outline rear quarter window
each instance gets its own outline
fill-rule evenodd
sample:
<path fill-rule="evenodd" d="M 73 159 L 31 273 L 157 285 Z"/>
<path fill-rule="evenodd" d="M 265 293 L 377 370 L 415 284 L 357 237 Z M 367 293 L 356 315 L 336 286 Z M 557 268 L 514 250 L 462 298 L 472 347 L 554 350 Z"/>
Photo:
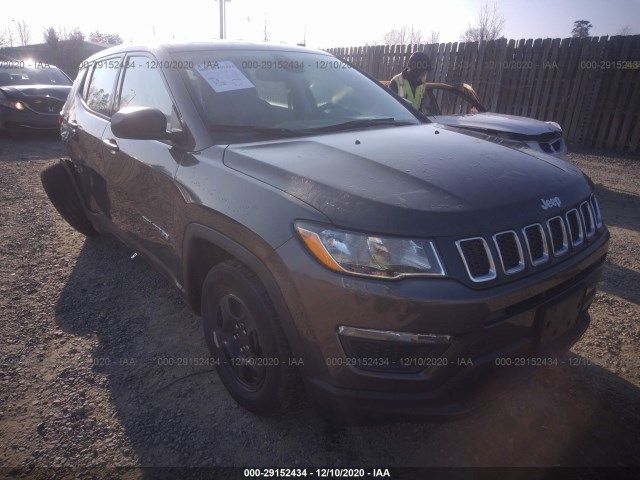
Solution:
<path fill-rule="evenodd" d="M 120 58 L 110 58 L 108 59 L 102 59 L 94 62 L 91 68 L 91 74 L 85 93 L 84 99 L 88 107 L 95 112 L 106 116 L 110 116 L 112 110 L 115 87 L 119 72 Z"/>
<path fill-rule="evenodd" d="M 88 69 L 84 68 L 79 71 L 77 76 L 73 83 L 73 84 L 66 101 L 62 109 L 63 113 L 69 111 L 73 106 L 75 109 L 76 98 L 78 91 L 82 91 L 83 86 Z"/>

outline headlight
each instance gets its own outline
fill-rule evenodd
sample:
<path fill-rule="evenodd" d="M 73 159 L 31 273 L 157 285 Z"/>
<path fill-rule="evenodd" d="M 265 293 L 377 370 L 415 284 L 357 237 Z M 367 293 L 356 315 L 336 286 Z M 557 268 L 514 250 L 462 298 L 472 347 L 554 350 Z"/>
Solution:
<path fill-rule="evenodd" d="M 10 99 L 4 96 L 0 97 L 0 105 L 10 108 L 22 111 L 26 109 L 23 103 L 19 101 L 13 100 Z"/>
<path fill-rule="evenodd" d="M 325 266 L 335 271 L 370 277 L 395 278 L 414 276 L 445 276 L 445 272 L 433 242 L 429 240 L 378 236 L 340 230 L 320 225 L 296 221 L 295 228 L 309 251 Z"/>
<path fill-rule="evenodd" d="M 551 126 L 555 127 L 560 131 L 562 131 L 562 129 L 560 125 L 556 122 L 550 121 L 546 121 L 545 123 Z"/>

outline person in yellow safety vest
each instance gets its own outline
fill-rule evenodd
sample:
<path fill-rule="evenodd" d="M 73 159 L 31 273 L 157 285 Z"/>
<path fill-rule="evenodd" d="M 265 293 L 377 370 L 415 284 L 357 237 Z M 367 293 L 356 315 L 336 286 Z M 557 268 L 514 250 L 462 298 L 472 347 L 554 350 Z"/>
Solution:
<path fill-rule="evenodd" d="M 425 90 L 424 84 L 426 80 L 427 71 L 431 70 L 431 62 L 429 56 L 423 52 L 414 52 L 410 57 L 404 70 L 400 73 L 392 78 L 389 88 L 403 98 L 409 101 L 415 108 L 419 110 L 424 96 Z"/>

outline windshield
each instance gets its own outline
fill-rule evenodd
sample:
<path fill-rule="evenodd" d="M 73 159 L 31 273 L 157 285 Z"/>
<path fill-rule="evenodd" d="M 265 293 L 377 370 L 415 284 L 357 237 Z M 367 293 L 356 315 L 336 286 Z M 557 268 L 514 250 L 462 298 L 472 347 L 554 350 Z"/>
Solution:
<path fill-rule="evenodd" d="M 4 67 L 0 67 L 0 86 L 35 85 L 57 85 L 68 86 L 72 85 L 71 80 L 61 71 L 56 67 L 46 65 L 34 67 L 19 66 L 17 61 L 16 66 Z"/>
<path fill-rule="evenodd" d="M 219 50 L 212 51 L 182 52 L 174 55 L 174 63 L 180 67 L 191 94 L 203 117 L 213 131 L 221 131 L 227 134 L 235 129 L 238 133 L 254 135 L 267 132 L 283 135 L 308 134 L 362 128 L 378 128 L 421 123 L 414 115 L 392 96 L 364 75 L 332 56 L 304 52 Z"/>

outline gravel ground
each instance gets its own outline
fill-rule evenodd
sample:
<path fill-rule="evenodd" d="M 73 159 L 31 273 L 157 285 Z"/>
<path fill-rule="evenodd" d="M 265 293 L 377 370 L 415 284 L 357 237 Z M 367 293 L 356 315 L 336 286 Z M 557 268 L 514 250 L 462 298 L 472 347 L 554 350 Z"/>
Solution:
<path fill-rule="evenodd" d="M 592 309 L 592 326 L 560 366 L 540 367 L 526 384 L 499 397 L 494 403 L 467 417 L 450 422 L 339 428 L 326 425 L 309 406 L 276 419 L 258 418 L 236 406 L 210 367 L 178 360 L 208 357 L 199 322 L 165 279 L 111 238 L 86 239 L 68 226 L 49 203 L 40 185 L 39 172 L 65 153 L 56 139 L 0 138 L 0 467 L 0 476 L 8 473 L 52 476 L 44 467 L 183 466 L 256 466 L 289 467 L 386 466 L 640 466 L 640 161 L 627 157 L 607 157 L 590 151 L 569 155 L 594 181 L 613 240 L 602 284 Z M 133 478 L 144 473 L 128 472 Z"/>

